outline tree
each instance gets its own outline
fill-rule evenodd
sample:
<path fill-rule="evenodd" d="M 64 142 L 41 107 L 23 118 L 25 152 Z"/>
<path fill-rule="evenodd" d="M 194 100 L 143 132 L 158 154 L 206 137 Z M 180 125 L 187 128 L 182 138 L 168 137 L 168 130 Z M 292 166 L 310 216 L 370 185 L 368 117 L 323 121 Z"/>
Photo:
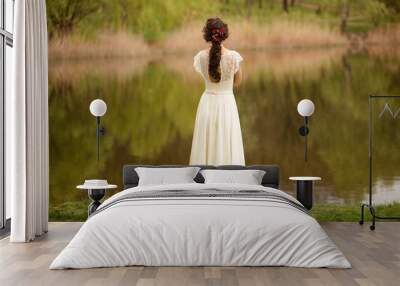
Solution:
<path fill-rule="evenodd" d="M 79 22 L 84 18 L 94 13 L 100 9 L 101 5 L 101 1 L 91 0 L 47 0 L 47 10 L 49 30 L 49 36 L 51 37 L 55 34 L 59 34 L 63 37 L 71 33 Z"/>
<path fill-rule="evenodd" d="M 386 19 L 389 14 L 387 6 L 380 0 L 320 0 L 321 10 L 326 11 L 334 11 L 340 18 L 340 29 L 342 32 L 346 32 L 351 21 L 356 18 L 365 20 L 377 25 Z"/>
<path fill-rule="evenodd" d="M 387 8 L 391 9 L 397 13 L 400 13 L 400 1 L 398 0 L 380 0 L 380 2 L 384 3 Z"/>
<path fill-rule="evenodd" d="M 350 3 L 346 1 L 344 2 L 343 3 L 341 9 L 341 22 L 340 29 L 342 33 L 346 32 L 347 28 L 347 26 L 348 20 L 350 16 Z"/>

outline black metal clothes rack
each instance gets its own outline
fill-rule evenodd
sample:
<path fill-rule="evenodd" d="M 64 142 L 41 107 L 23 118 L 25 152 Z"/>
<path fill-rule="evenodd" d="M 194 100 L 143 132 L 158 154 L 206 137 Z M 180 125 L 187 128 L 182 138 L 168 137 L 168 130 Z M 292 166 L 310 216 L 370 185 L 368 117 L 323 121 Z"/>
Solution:
<path fill-rule="evenodd" d="M 376 211 L 373 205 L 372 198 L 372 180 L 373 168 L 372 164 L 373 160 L 373 124 L 372 105 L 374 100 L 385 99 L 400 99 L 400 96 L 384 96 L 370 95 L 369 98 L 369 156 L 369 199 L 368 203 L 361 204 L 361 217 L 359 223 L 361 226 L 364 222 L 364 208 L 368 208 L 372 216 L 372 223 L 370 226 L 370 230 L 375 230 L 376 219 L 385 220 L 389 220 L 400 219 L 400 217 L 384 217 L 377 215 Z M 389 106 L 386 102 L 383 110 L 381 111 L 380 116 L 381 117 L 387 109 L 391 114 L 394 119 L 399 115 L 397 111 L 394 115 Z"/>

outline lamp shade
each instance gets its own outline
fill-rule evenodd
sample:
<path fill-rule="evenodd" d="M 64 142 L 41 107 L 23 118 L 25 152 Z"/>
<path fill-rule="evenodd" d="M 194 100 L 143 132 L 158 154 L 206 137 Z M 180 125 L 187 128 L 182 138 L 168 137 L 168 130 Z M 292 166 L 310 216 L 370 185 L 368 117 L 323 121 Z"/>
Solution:
<path fill-rule="evenodd" d="M 298 112 L 301 116 L 306 117 L 311 116 L 314 112 L 315 108 L 314 104 L 311 100 L 307 99 L 302 99 L 298 104 L 297 108 Z"/>
<path fill-rule="evenodd" d="M 93 116 L 99 117 L 103 116 L 106 112 L 107 110 L 107 106 L 105 102 L 103 100 L 99 99 L 94 99 L 90 104 L 90 108 L 89 106 L 90 111 Z"/>

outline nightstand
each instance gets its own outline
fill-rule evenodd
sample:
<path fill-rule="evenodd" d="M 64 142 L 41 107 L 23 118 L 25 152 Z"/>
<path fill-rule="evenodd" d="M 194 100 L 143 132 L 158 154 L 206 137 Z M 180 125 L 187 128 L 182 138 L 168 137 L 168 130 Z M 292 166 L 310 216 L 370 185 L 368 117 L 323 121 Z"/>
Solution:
<path fill-rule="evenodd" d="M 306 209 L 311 210 L 313 205 L 313 182 L 321 180 L 321 178 L 319 177 L 300 176 L 298 177 L 290 177 L 289 180 L 296 181 L 296 192 L 297 200 L 303 204 Z"/>
<path fill-rule="evenodd" d="M 88 195 L 92 202 L 88 207 L 88 216 L 90 216 L 101 204 L 100 200 L 104 197 L 106 190 L 113 189 L 117 188 L 117 185 L 108 184 L 107 180 L 85 180 L 85 182 L 83 185 L 79 185 L 75 188 L 80 189 L 85 189 L 88 191 Z"/>

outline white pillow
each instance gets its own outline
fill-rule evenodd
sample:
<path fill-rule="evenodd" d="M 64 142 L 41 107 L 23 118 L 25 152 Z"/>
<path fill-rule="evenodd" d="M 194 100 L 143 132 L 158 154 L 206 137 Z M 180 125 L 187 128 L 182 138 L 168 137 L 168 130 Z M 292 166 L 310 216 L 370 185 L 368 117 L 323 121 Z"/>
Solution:
<path fill-rule="evenodd" d="M 207 169 L 200 172 L 204 178 L 206 183 L 231 183 L 242 184 L 257 185 L 261 185 L 264 176 L 266 172 L 261 170 L 223 170 Z"/>
<path fill-rule="evenodd" d="M 136 167 L 135 170 L 139 177 L 138 186 L 154 185 L 175 184 L 194 183 L 194 179 L 198 173 L 200 169 L 199 167 L 163 168 L 156 168 Z"/>

